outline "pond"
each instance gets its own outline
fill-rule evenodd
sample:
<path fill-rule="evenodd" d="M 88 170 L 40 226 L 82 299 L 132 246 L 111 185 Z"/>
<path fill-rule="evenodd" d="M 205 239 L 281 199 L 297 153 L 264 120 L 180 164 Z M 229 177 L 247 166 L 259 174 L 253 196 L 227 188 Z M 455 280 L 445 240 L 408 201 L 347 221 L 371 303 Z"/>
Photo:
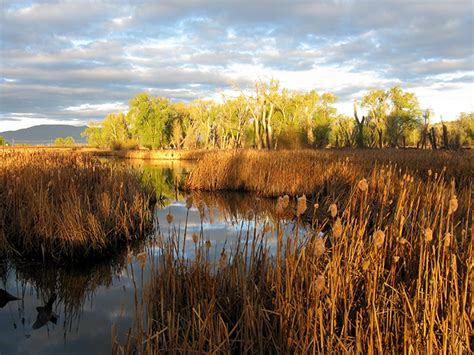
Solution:
<path fill-rule="evenodd" d="M 144 251 L 158 256 L 159 250 L 152 240 L 142 242 L 108 260 L 74 269 L 15 260 L 3 260 L 0 265 L 0 354 L 110 354 L 112 326 L 119 339 L 124 339 L 134 320 L 136 298 L 140 298 L 143 285 L 149 275 L 149 265 L 140 265 L 137 256 Z M 277 243 L 274 236 L 275 206 L 274 200 L 259 198 L 250 194 L 234 193 L 192 193 L 193 205 L 189 210 L 186 205 L 187 197 L 178 188 L 194 163 L 186 162 L 154 163 L 150 162 L 122 162 L 113 163 L 128 165 L 143 172 L 145 177 L 153 183 L 161 197 L 155 212 L 155 223 L 157 230 L 164 234 L 175 233 L 185 240 L 184 256 L 191 259 L 194 255 L 193 233 L 211 242 L 210 256 L 217 259 L 222 248 L 230 248 L 242 234 L 251 240 L 255 231 L 265 229 L 267 235 L 266 244 L 271 248 Z M 291 233 L 295 225 L 290 221 L 284 225 L 286 233 Z"/>

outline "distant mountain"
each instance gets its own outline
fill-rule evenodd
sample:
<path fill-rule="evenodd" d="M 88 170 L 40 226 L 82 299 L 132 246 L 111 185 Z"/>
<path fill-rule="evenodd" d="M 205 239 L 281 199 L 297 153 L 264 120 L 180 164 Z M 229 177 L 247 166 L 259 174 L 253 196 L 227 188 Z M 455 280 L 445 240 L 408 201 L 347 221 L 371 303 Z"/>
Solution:
<path fill-rule="evenodd" d="M 85 130 L 87 126 L 56 125 L 39 125 L 28 128 L 16 130 L 17 131 L 8 131 L 0 132 L 0 136 L 4 137 L 7 142 L 17 144 L 45 145 L 50 144 L 58 137 L 63 137 L 72 136 L 76 143 L 84 143 L 86 142 L 85 138 L 81 137 L 80 133 Z"/>

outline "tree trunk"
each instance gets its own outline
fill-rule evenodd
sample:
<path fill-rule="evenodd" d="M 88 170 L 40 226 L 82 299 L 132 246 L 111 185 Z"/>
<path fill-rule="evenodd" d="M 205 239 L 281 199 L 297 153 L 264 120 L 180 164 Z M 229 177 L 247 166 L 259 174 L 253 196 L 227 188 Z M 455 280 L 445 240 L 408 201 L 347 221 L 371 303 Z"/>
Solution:
<path fill-rule="evenodd" d="M 270 104 L 270 111 L 267 116 L 266 119 L 266 141 L 267 149 L 271 149 L 273 145 L 272 129 L 271 122 L 274 110 L 274 105 L 272 104 Z"/>
<path fill-rule="evenodd" d="M 358 148 L 362 148 L 365 146 L 364 141 L 364 134 L 363 129 L 365 118 L 363 115 L 361 122 L 359 119 L 357 113 L 356 105 L 354 103 L 354 116 L 356 124 L 356 145 Z"/>
<path fill-rule="evenodd" d="M 449 149 L 448 132 L 447 127 L 443 122 L 442 126 L 443 134 L 443 141 L 444 149 L 448 150 Z"/>
<path fill-rule="evenodd" d="M 437 140 L 436 136 L 436 132 L 434 127 L 431 127 L 431 129 L 429 137 L 431 144 L 433 150 L 437 150 L 437 145 L 436 140 Z"/>
<path fill-rule="evenodd" d="M 383 148 L 383 133 L 382 129 L 378 128 L 377 131 L 378 134 L 378 138 L 379 144 L 378 144 L 380 149 Z"/>

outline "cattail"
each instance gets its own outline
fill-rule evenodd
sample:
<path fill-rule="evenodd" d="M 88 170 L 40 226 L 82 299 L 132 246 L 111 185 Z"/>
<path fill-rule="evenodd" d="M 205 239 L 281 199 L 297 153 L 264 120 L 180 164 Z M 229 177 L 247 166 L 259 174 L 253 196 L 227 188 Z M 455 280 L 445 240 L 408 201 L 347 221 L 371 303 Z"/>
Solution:
<path fill-rule="evenodd" d="M 330 212 L 331 216 L 331 217 L 335 218 L 337 214 L 338 208 L 337 210 L 337 205 L 334 203 L 329 206 L 328 212 Z"/>
<path fill-rule="evenodd" d="M 370 259 L 367 259 L 363 262 L 362 267 L 362 268 L 364 272 L 368 271 L 369 267 L 370 267 L 371 263 Z"/>
<path fill-rule="evenodd" d="M 199 215 L 200 213 L 200 219 L 203 220 L 204 220 L 205 216 L 205 205 L 203 201 L 200 201 L 198 205 Z"/>
<path fill-rule="evenodd" d="M 430 168 L 428 171 L 428 176 L 431 176 L 432 175 L 432 171 Z"/>
<path fill-rule="evenodd" d="M 224 269 L 227 263 L 227 257 L 226 253 L 224 249 L 222 249 L 222 251 L 220 255 L 219 264 L 219 268 Z"/>
<path fill-rule="evenodd" d="M 433 233 L 432 231 L 429 227 L 424 230 L 425 242 L 429 243 L 433 238 Z"/>
<path fill-rule="evenodd" d="M 288 207 L 289 203 L 289 197 L 288 195 L 284 195 L 282 200 L 283 204 L 282 205 L 284 209 Z"/>
<path fill-rule="evenodd" d="M 400 238 L 399 243 L 402 245 L 404 245 L 408 243 L 408 240 L 404 238 Z"/>
<path fill-rule="evenodd" d="M 324 291 L 325 284 L 325 280 L 324 276 L 320 275 L 316 278 L 315 285 L 316 291 L 320 293 L 323 291 Z"/>
<path fill-rule="evenodd" d="M 284 210 L 283 203 L 283 199 L 282 197 L 278 197 L 277 203 L 276 206 L 276 213 L 279 215 L 283 214 Z"/>
<path fill-rule="evenodd" d="M 173 221 L 173 215 L 170 213 L 169 212 L 166 216 L 166 219 L 169 224 L 171 224 Z"/>
<path fill-rule="evenodd" d="M 193 204 L 193 200 L 192 196 L 188 196 L 186 199 L 186 208 L 188 209 L 192 208 Z"/>
<path fill-rule="evenodd" d="M 206 240 L 205 245 L 206 249 L 209 250 L 211 248 L 212 244 L 210 240 Z"/>
<path fill-rule="evenodd" d="M 269 232 L 271 228 L 269 223 L 265 223 L 263 230 L 264 233 L 268 233 Z"/>
<path fill-rule="evenodd" d="M 297 204 L 296 215 L 299 216 L 300 216 L 305 212 L 307 207 L 306 202 L 306 196 L 304 195 L 299 198 L 298 197 Z"/>
<path fill-rule="evenodd" d="M 199 241 L 199 237 L 198 234 L 194 233 L 192 235 L 192 239 L 194 243 L 197 243 Z"/>
<path fill-rule="evenodd" d="M 385 239 L 385 233 L 381 230 L 377 230 L 374 234 L 374 246 L 378 249 L 382 247 Z"/>
<path fill-rule="evenodd" d="M 334 223 L 332 228 L 333 234 L 335 238 L 339 238 L 342 234 L 343 229 L 341 221 L 342 220 L 338 217 Z"/>
<path fill-rule="evenodd" d="M 449 204 L 448 213 L 449 215 L 453 213 L 457 210 L 458 206 L 458 203 L 456 195 L 455 195 L 449 200 Z"/>
<path fill-rule="evenodd" d="M 366 179 L 364 178 L 360 180 L 358 184 L 358 187 L 360 191 L 364 192 L 368 190 L 368 183 Z"/>
<path fill-rule="evenodd" d="M 138 254 L 137 257 L 140 267 L 143 269 L 145 265 L 147 256 L 146 252 L 142 252 Z"/>
<path fill-rule="evenodd" d="M 319 258 L 319 257 L 323 255 L 325 251 L 325 244 L 323 239 L 319 237 L 317 237 L 317 239 L 315 243 L 315 256 Z"/>
<path fill-rule="evenodd" d="M 450 246 L 451 242 L 451 237 L 452 239 L 451 233 L 447 232 L 445 235 L 444 243 L 444 247 L 447 248 Z"/>
<path fill-rule="evenodd" d="M 317 203 L 315 203 L 314 206 L 314 210 L 318 209 L 319 208 L 319 204 Z"/>

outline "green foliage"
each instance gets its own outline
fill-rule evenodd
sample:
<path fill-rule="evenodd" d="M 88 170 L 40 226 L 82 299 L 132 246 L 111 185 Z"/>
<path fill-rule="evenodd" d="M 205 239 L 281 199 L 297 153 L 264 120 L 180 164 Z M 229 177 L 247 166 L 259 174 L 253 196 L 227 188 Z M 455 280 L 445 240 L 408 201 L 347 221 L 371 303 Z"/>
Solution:
<path fill-rule="evenodd" d="M 75 141 L 73 137 L 69 136 L 68 136 L 64 138 L 63 137 L 59 137 L 54 140 L 54 145 L 57 146 L 71 146 L 75 145 Z"/>
<path fill-rule="evenodd" d="M 474 111 L 469 113 L 461 113 L 458 120 L 454 121 L 454 127 L 456 131 L 460 138 L 460 144 L 466 146 L 474 146 Z"/>
<path fill-rule="evenodd" d="M 0 146 L 2 146 L 6 145 L 6 141 L 4 137 L 2 136 L 0 136 Z"/>
<path fill-rule="evenodd" d="M 170 142 L 170 138 L 172 131 L 172 121 L 173 115 L 171 103 L 168 99 L 160 97 L 153 97 L 147 93 L 140 93 L 129 102 L 130 108 L 127 117 L 133 128 L 133 132 L 138 138 L 141 145 L 151 149 L 163 148 L 168 146 Z"/>
<path fill-rule="evenodd" d="M 164 97 L 155 97 L 147 93 L 140 93 L 130 100 L 128 113 L 114 113 L 107 115 L 102 123 L 91 124 L 82 134 L 91 146 L 116 149 L 132 149 L 138 147 L 153 149 L 212 149 L 247 148 L 268 149 L 291 148 L 322 148 L 329 145 L 337 147 L 373 147 L 417 145 L 426 148 L 430 138 L 430 110 L 420 110 L 417 96 L 396 86 L 389 89 L 374 89 L 363 96 L 359 105 L 367 112 L 365 116 L 357 115 L 357 101 L 354 107 L 354 118 L 338 115 L 334 105 L 336 97 L 330 93 L 320 94 L 313 90 L 308 92 L 293 92 L 281 87 L 277 80 L 266 82 L 256 82 L 254 93 L 249 96 L 242 94 L 237 97 L 223 97 L 220 102 L 209 100 L 197 100 L 190 103 L 173 103 Z M 454 140 L 460 144 L 473 145 L 472 114 L 463 114 L 455 123 L 448 125 Z"/>
<path fill-rule="evenodd" d="M 93 122 L 89 124 L 89 127 L 84 130 L 81 134 L 81 136 L 86 138 L 89 145 L 95 147 L 99 148 L 103 148 L 107 147 L 107 137 L 106 137 L 103 129 L 101 128 L 99 123 L 95 123 Z"/>

